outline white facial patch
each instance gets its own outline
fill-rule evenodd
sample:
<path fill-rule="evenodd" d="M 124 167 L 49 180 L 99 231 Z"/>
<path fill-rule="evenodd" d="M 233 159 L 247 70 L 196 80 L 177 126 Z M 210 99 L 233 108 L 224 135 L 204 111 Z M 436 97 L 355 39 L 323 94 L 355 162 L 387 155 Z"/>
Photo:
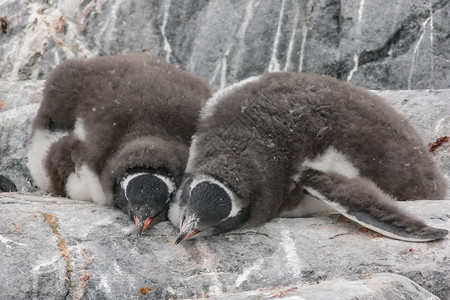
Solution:
<path fill-rule="evenodd" d="M 130 181 L 137 177 L 147 174 L 143 172 L 141 173 L 137 173 L 130 175 L 129 175 L 121 181 L 121 187 L 124 191 L 125 196 L 128 201 L 127 191 L 127 187 Z"/>
<path fill-rule="evenodd" d="M 74 133 L 77 138 L 82 141 L 86 141 L 86 129 L 85 131 L 83 119 L 79 118 L 77 118 L 74 127 Z"/>
<path fill-rule="evenodd" d="M 102 205 L 108 206 L 113 204 L 113 196 L 111 192 L 105 192 L 98 176 L 98 175 L 91 170 L 86 165 L 82 165 L 80 168 L 76 168 L 76 171 L 70 174 L 66 183 L 66 192 L 69 197 L 73 199 L 88 201 L 92 201 L 97 204 Z"/>
<path fill-rule="evenodd" d="M 218 91 L 207 101 L 200 114 L 200 119 L 202 120 L 213 115 L 214 113 L 215 106 L 228 94 L 234 89 L 242 86 L 248 83 L 257 81 L 258 80 L 260 76 L 253 76 L 232 85 L 226 88 L 222 89 Z"/>
<path fill-rule="evenodd" d="M 161 180 L 167 187 L 168 191 L 168 195 L 172 194 L 174 192 L 176 188 L 175 184 L 170 178 L 157 174 L 151 174 Z M 127 187 L 130 181 L 135 178 L 140 176 L 150 174 L 145 172 L 140 172 L 142 173 L 136 173 L 128 176 L 121 181 L 121 188 L 124 190 L 126 199 L 128 199 L 127 192 Z M 170 197 L 169 196 L 166 202 L 166 203 L 170 201 Z"/>
<path fill-rule="evenodd" d="M 168 194 L 170 195 L 175 191 L 176 187 L 175 183 L 169 178 L 164 176 L 162 176 L 158 174 L 155 174 L 153 175 L 163 181 L 166 185 L 168 190 Z M 165 202 L 169 202 L 170 201 L 170 197 L 167 198 L 169 199 Z"/>
<path fill-rule="evenodd" d="M 329 147 L 324 153 L 318 156 L 311 160 L 307 159 L 302 163 L 302 169 L 306 168 L 310 168 L 316 170 L 324 172 L 334 172 L 344 176 L 348 178 L 356 178 L 359 174 L 359 170 L 352 165 L 345 155 L 339 152 L 333 147 Z"/>
<path fill-rule="evenodd" d="M 33 178 L 37 186 L 46 191 L 50 191 L 50 179 L 47 175 L 45 171 L 45 159 L 48 153 L 50 146 L 61 138 L 68 135 L 68 132 L 62 131 L 51 132 L 45 129 L 41 129 L 35 131 L 31 139 L 30 147 L 28 153 L 28 167 Z"/>
<path fill-rule="evenodd" d="M 191 186 L 191 191 L 199 184 L 203 182 L 206 182 L 218 185 L 221 188 L 226 192 L 228 196 L 231 200 L 232 207 L 230 212 L 228 216 L 224 219 L 222 221 L 235 216 L 239 213 L 242 208 L 242 206 L 238 199 L 231 190 L 228 189 L 225 185 L 220 182 L 209 176 L 202 175 L 200 176 L 196 176 L 196 178 L 192 181 Z"/>

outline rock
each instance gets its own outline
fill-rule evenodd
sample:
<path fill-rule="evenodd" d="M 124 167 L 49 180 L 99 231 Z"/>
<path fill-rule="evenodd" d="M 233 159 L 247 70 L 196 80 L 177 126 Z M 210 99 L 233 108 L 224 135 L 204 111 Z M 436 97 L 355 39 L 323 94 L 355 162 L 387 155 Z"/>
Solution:
<path fill-rule="evenodd" d="M 402 1 L 387 5 L 385 1 L 337 0 L 300 1 L 283 0 L 276 6 L 270 1 L 226 1 L 218 0 L 204 1 L 174 0 L 152 1 L 105 1 L 60 0 L 38 1 L 3 0 L 0 4 L 0 16 L 3 20 L 0 35 L 0 80 L 43 79 L 53 67 L 66 58 L 83 57 L 130 52 L 143 52 L 160 57 L 189 71 L 207 78 L 216 89 L 253 75 L 276 70 L 311 72 L 326 74 L 372 89 L 437 89 L 450 88 L 450 59 L 448 49 L 450 45 L 450 30 L 448 13 L 450 2 L 444 0 L 418 1 Z"/>
<path fill-rule="evenodd" d="M 406 277 L 390 273 L 379 273 L 370 276 L 366 279 L 352 281 L 343 279 L 337 279 L 302 285 L 285 287 L 275 287 L 265 288 L 253 291 L 222 295 L 218 297 L 214 296 L 215 299 L 259 299 L 263 298 L 276 299 L 282 298 L 291 299 L 313 299 L 320 300 L 335 299 L 346 300 L 357 299 L 361 300 L 384 299 L 406 299 L 413 300 L 422 299 L 439 300 L 439 298 L 430 293 L 407 278 Z"/>
<path fill-rule="evenodd" d="M 351 295 L 363 299 L 437 299 L 434 295 L 446 300 L 450 294 L 450 238 L 430 243 L 403 242 L 383 237 L 337 215 L 309 218 L 276 219 L 258 228 L 240 230 L 217 236 L 188 240 L 175 247 L 177 231 L 168 221 L 158 224 L 142 237 L 137 239 L 133 222 L 118 209 L 68 199 L 3 192 L 0 196 L 0 254 L 0 299 L 20 298 L 137 299 L 142 297 L 141 290 L 151 299 L 211 297 L 216 298 L 257 299 L 267 295 L 275 298 L 300 296 L 306 299 L 330 299 L 339 294 L 339 299 L 354 299 Z M 402 202 L 398 204 L 411 213 L 419 216 L 433 226 L 449 229 L 450 200 Z"/>
<path fill-rule="evenodd" d="M 14 82 L 6 81 L 0 81 L 0 101 L 3 105 L 0 109 L 0 113 L 17 108 L 30 104 L 39 104 L 43 98 L 43 94 L 44 80 L 29 80 L 25 81 Z"/>
<path fill-rule="evenodd" d="M 27 166 L 28 138 L 31 132 L 31 124 L 39 106 L 38 104 L 30 104 L 0 112 L 0 174 L 5 176 L 14 183 L 19 191 L 36 191 L 34 184 Z"/>
<path fill-rule="evenodd" d="M 3 175 L 0 175 L 0 193 L 3 192 L 17 192 L 17 188 L 15 184 L 7 177 Z"/>

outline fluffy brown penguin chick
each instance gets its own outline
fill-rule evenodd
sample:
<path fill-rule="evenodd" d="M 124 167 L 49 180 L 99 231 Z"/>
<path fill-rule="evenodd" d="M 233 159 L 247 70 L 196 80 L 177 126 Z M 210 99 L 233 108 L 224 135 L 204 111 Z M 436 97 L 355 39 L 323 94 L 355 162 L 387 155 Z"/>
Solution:
<path fill-rule="evenodd" d="M 158 59 L 136 54 L 101 57 L 84 60 L 69 60 L 62 63 L 53 70 L 46 81 L 43 100 L 33 123 L 28 156 L 30 172 L 37 186 L 46 191 L 75 199 L 92 201 L 104 205 L 117 205 L 136 222 L 139 233 L 166 218 L 170 198 L 175 188 L 179 183 L 188 158 L 188 148 L 195 130 L 200 109 L 210 94 L 209 86 L 201 79 Z"/>
<path fill-rule="evenodd" d="M 394 200 L 445 199 L 446 183 L 435 162 L 418 134 L 410 124 L 379 97 L 366 90 L 326 76 L 286 73 L 268 73 L 261 76 L 251 78 L 216 93 L 203 108 L 197 131 L 194 136 L 186 169 L 186 177 L 169 211 L 169 219 L 181 229 L 177 243 L 192 236 L 216 234 L 242 227 L 257 226 L 277 216 L 300 216 L 320 211 L 336 210 L 351 219 L 386 236 L 407 241 L 429 241 L 445 237 L 449 231 L 428 226 L 417 218 L 399 209 Z"/>

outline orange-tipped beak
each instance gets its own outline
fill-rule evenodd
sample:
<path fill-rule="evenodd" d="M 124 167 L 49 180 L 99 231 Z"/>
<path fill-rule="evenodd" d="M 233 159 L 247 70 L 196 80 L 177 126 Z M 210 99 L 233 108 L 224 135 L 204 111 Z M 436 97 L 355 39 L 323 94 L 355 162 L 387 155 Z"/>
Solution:
<path fill-rule="evenodd" d="M 143 225 L 140 221 L 136 214 L 135 213 L 134 218 L 135 223 L 137 230 L 138 228 L 138 234 L 139 236 L 143 234 L 143 233 L 150 224 L 152 222 L 153 218 L 149 217 L 143 222 Z"/>
<path fill-rule="evenodd" d="M 136 215 L 135 213 L 134 218 L 134 219 L 136 227 L 137 229 L 139 221 L 137 216 Z"/>
<path fill-rule="evenodd" d="M 141 234 L 144 232 L 147 227 L 152 221 L 153 218 L 150 218 L 150 217 L 146 219 L 142 228 Z"/>
<path fill-rule="evenodd" d="M 176 245 L 194 235 L 200 232 L 200 231 L 194 228 L 194 223 L 192 222 L 186 223 L 188 222 L 184 221 L 181 227 L 179 235 L 176 240 L 175 243 Z"/>

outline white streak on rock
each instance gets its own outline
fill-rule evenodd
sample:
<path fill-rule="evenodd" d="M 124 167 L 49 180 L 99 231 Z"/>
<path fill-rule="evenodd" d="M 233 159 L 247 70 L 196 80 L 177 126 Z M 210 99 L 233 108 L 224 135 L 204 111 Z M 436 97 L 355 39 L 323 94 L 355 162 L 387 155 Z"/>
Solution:
<path fill-rule="evenodd" d="M 429 3 L 430 9 L 430 37 L 431 53 L 430 57 L 431 69 L 431 89 L 434 90 L 434 42 L 433 38 L 434 32 L 433 18 L 433 14 L 431 2 Z"/>
<path fill-rule="evenodd" d="M 216 78 L 222 64 L 222 61 L 220 61 L 216 66 L 215 71 L 214 69 L 213 75 L 209 81 L 209 84 L 212 85 Z"/>
<path fill-rule="evenodd" d="M 294 46 L 295 42 L 296 31 L 298 23 L 299 10 L 299 6 L 297 4 L 297 8 L 293 23 L 291 37 L 289 42 L 287 55 L 285 65 L 283 71 L 288 71 L 291 63 L 291 59 Z"/>
<path fill-rule="evenodd" d="M 241 39 L 245 38 L 246 32 L 251 19 L 253 18 L 254 10 L 253 11 L 254 4 L 254 0 L 249 0 L 247 4 L 244 18 L 243 22 L 242 22 L 240 27 L 238 30 L 237 36 L 240 40 Z"/>
<path fill-rule="evenodd" d="M 220 89 L 223 89 L 226 85 L 227 66 L 227 62 L 228 56 L 232 49 L 233 45 L 230 45 L 218 64 L 210 81 L 210 85 L 211 84 L 215 81 L 220 69 Z"/>
<path fill-rule="evenodd" d="M 297 253 L 297 250 L 294 239 L 292 238 L 289 230 L 281 226 L 281 238 L 282 240 L 281 245 L 286 253 L 287 265 L 288 270 L 289 269 L 293 276 L 297 277 L 301 277 L 301 266 L 303 265 Z"/>
<path fill-rule="evenodd" d="M 285 0 L 283 0 L 281 6 L 279 17 L 276 34 L 274 40 L 271 59 L 268 67 L 268 71 L 271 72 L 275 72 L 280 71 L 280 64 L 277 57 L 278 53 L 277 53 L 281 31 L 282 20 L 284 15 Z"/>
<path fill-rule="evenodd" d="M 357 71 L 359 62 L 359 55 L 355 53 L 353 58 L 354 60 L 354 66 L 350 71 L 348 75 L 347 80 L 349 82 L 351 80 L 354 73 L 355 72 Z"/>
<path fill-rule="evenodd" d="M 110 41 L 114 40 L 112 37 L 112 33 L 113 31 L 116 27 L 115 22 L 116 24 L 118 10 L 121 5 L 123 1 L 124 0 L 116 0 L 118 1 L 114 1 L 111 5 L 111 10 L 110 14 L 106 17 L 106 21 L 102 27 L 99 31 L 98 38 L 96 42 L 99 45 L 104 45 L 103 49 L 109 54 L 110 50 Z"/>
<path fill-rule="evenodd" d="M 306 24 L 304 24 L 302 28 L 302 40 L 300 52 L 299 67 L 299 68 L 298 72 L 301 73 L 303 69 L 304 54 L 306 42 L 307 35 L 308 29 Z"/>
<path fill-rule="evenodd" d="M 262 258 L 258 260 L 252 265 L 248 268 L 244 269 L 243 273 L 240 275 L 238 277 L 235 282 L 235 286 L 236 288 L 240 286 L 243 282 L 247 280 L 248 276 L 252 273 L 259 270 L 264 261 Z"/>
<path fill-rule="evenodd" d="M 11 245 L 8 245 L 8 243 L 13 243 L 15 242 L 11 240 L 6 238 L 1 235 L 0 236 L 0 243 L 1 241 L 4 245 L 5 243 L 6 248 L 11 248 Z"/>
<path fill-rule="evenodd" d="M 414 72 L 416 67 L 416 63 L 418 58 L 419 52 L 419 48 L 423 38 L 426 32 L 426 25 L 430 22 L 431 18 L 431 16 L 430 15 L 422 24 L 422 28 L 421 30 L 422 32 L 414 48 L 411 60 L 411 65 L 409 74 L 408 79 L 408 89 L 411 90 L 412 86 L 412 81 Z"/>
<path fill-rule="evenodd" d="M 111 288 L 106 279 L 102 276 L 100 280 L 100 285 L 98 286 L 103 287 L 103 291 L 105 291 L 108 296 L 112 298 L 114 298 L 113 295 Z"/>
<path fill-rule="evenodd" d="M 356 29 L 356 36 L 357 38 L 356 43 L 357 53 L 354 54 L 353 58 L 354 62 L 354 66 L 353 67 L 350 71 L 347 77 L 347 82 L 348 82 L 352 79 L 353 75 L 357 70 L 359 65 L 359 56 L 358 52 L 360 51 L 360 45 L 361 27 L 364 9 L 365 4 L 365 0 L 361 0 L 358 12 L 358 21 Z"/>
<path fill-rule="evenodd" d="M 119 275 L 123 276 L 124 274 L 117 262 L 118 261 L 114 261 L 113 265 L 115 270 Z"/>
<path fill-rule="evenodd" d="M 360 4 L 358 12 L 358 28 L 359 26 L 358 30 L 360 31 L 360 26 L 362 19 L 363 13 L 365 2 L 365 0 L 361 0 L 360 3 Z"/>
<path fill-rule="evenodd" d="M 227 51 L 227 52 L 222 59 L 222 61 L 221 65 L 222 65 L 220 81 L 220 89 L 221 89 L 225 88 L 226 84 L 226 80 L 227 66 L 227 57 L 229 53 L 229 51 Z"/>
<path fill-rule="evenodd" d="M 309 17 L 312 8 L 311 4 L 311 0 L 309 0 L 307 4 L 307 12 L 306 19 L 303 24 L 302 29 L 302 38 L 300 51 L 299 64 L 298 72 L 301 73 L 303 70 L 303 65 L 305 48 L 308 31 Z"/>
<path fill-rule="evenodd" d="M 437 123 L 434 129 L 434 135 L 437 136 L 445 135 L 445 130 L 447 126 L 446 125 L 446 117 L 442 117 Z M 450 121 L 447 123 L 450 124 Z"/>
<path fill-rule="evenodd" d="M 203 259 L 202 263 L 202 267 L 206 268 L 207 273 L 201 275 L 209 275 L 211 276 L 210 280 L 211 284 L 209 287 L 209 293 L 213 294 L 217 296 L 223 293 L 223 285 L 219 280 L 217 271 L 218 261 L 215 253 L 210 251 L 207 246 L 203 244 L 199 244 L 198 249 L 202 255 Z"/>
<path fill-rule="evenodd" d="M 169 15 L 169 11 L 171 4 L 171 0 L 167 0 L 164 4 L 164 12 L 162 26 L 160 27 L 161 29 L 161 34 L 163 38 L 164 42 L 164 48 L 163 48 L 166 53 L 165 60 L 168 62 L 170 62 L 171 55 L 172 49 L 168 40 L 165 34 L 165 30 L 166 28 Z"/>
<path fill-rule="evenodd" d="M 34 272 L 39 272 L 41 268 L 48 268 L 50 266 L 54 266 L 57 261 L 58 261 L 60 257 L 59 253 L 58 255 L 52 257 L 52 260 L 47 262 L 42 263 L 33 267 L 31 271 Z"/>
<path fill-rule="evenodd" d="M 254 0 L 248 0 L 247 4 L 244 17 L 238 29 L 236 34 L 236 38 L 238 41 L 229 45 L 226 51 L 218 63 L 215 69 L 212 77 L 209 82 L 210 84 L 214 84 L 220 69 L 220 89 L 226 88 L 227 83 L 228 57 L 235 44 L 239 44 L 241 46 L 237 48 L 243 49 L 245 48 L 242 42 L 245 38 L 246 34 L 250 21 L 253 17 L 254 11 Z"/>

